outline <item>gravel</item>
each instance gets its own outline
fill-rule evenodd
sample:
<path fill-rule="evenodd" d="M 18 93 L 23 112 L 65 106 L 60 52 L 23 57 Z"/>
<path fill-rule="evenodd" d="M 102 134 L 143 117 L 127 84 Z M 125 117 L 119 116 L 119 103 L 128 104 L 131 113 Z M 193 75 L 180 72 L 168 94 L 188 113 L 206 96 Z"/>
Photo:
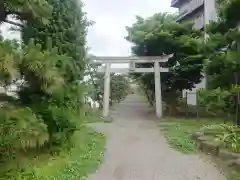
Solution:
<path fill-rule="evenodd" d="M 227 180 L 218 169 L 214 163 L 199 156 L 201 155 L 185 155 L 169 147 L 159 129 L 157 126 L 157 122 L 155 117 L 149 113 L 151 111 L 148 106 L 148 105 L 141 101 L 142 98 L 137 95 L 133 94 L 128 96 L 125 101 L 117 105 L 111 113 L 111 117 L 115 120 L 109 124 L 95 124 L 97 130 L 105 133 L 108 139 L 107 148 L 104 162 L 97 172 L 93 173 L 89 178 L 89 180 Z"/>

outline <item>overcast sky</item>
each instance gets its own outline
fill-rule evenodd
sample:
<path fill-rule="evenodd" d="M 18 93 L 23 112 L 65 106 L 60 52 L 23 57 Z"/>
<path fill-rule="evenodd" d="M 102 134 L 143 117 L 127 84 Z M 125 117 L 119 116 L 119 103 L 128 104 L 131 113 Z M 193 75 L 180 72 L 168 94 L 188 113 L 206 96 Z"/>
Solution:
<path fill-rule="evenodd" d="M 91 53 L 95 55 L 106 56 L 120 56 L 129 55 L 131 52 L 130 45 L 124 38 L 126 34 L 125 26 L 130 25 L 134 22 L 135 16 L 138 15 L 146 17 L 158 12 L 173 12 L 177 10 L 170 8 L 170 0 L 82 0 L 85 4 L 85 11 L 87 11 L 89 19 L 95 21 L 95 24 L 89 30 L 87 39 L 88 41 L 88 45 L 91 49 Z M 8 26 L 4 24 L 0 26 L 4 36 L 11 39 L 14 38 L 19 38 L 19 34 L 8 31 Z"/>
<path fill-rule="evenodd" d="M 126 34 L 125 26 L 130 25 L 134 22 L 136 14 L 145 17 L 150 16 L 155 13 L 162 12 L 173 12 L 177 10 L 170 8 L 170 4 L 171 0 L 84 0 L 86 10 L 88 14 L 88 18 L 96 22 L 94 26 L 89 29 L 88 40 L 88 46 L 91 47 L 91 52 L 96 55 L 107 56 L 105 55 L 112 56 L 129 55 L 131 52 L 131 46 L 124 38 Z"/>

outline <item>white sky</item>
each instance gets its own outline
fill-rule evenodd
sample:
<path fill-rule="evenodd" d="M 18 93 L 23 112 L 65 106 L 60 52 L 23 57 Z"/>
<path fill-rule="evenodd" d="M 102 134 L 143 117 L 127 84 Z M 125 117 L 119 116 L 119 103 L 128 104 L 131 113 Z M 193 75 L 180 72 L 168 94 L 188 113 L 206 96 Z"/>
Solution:
<path fill-rule="evenodd" d="M 144 17 L 149 16 L 155 13 L 162 12 L 175 12 L 177 9 L 170 8 L 170 4 L 171 0 L 82 0 L 85 4 L 85 11 L 87 11 L 88 17 L 91 20 L 95 21 L 95 24 L 89 29 L 88 38 L 87 36 L 88 45 L 91 49 L 90 52 L 95 55 L 104 56 L 125 56 L 130 55 L 131 51 L 131 46 L 124 38 L 126 34 L 125 26 L 130 25 L 134 22 L 136 14 Z M 1 27 L 3 34 L 6 38 L 20 38 L 18 33 L 9 32 L 7 24 L 2 24 Z"/>
<path fill-rule="evenodd" d="M 126 34 L 125 26 L 130 25 L 134 22 L 136 14 L 144 17 L 149 16 L 155 13 L 162 12 L 173 12 L 177 10 L 170 8 L 170 4 L 171 0 L 83 0 L 86 6 L 85 8 L 88 13 L 88 18 L 96 22 L 94 26 L 89 29 L 88 40 L 88 45 L 92 48 L 91 52 L 96 55 L 105 56 L 107 55 L 112 56 L 120 56 L 129 55 L 131 52 L 131 46 L 124 38 Z"/>

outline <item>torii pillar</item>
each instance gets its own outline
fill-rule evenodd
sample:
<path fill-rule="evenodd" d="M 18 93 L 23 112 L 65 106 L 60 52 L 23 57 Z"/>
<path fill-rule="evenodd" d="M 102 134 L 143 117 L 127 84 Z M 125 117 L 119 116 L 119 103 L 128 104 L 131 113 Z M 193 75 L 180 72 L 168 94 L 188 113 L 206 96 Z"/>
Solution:
<path fill-rule="evenodd" d="M 155 103 L 156 113 L 157 117 L 160 118 L 162 117 L 162 102 L 161 87 L 161 83 L 160 70 L 159 63 L 160 62 L 156 61 L 154 63 L 154 67 L 155 83 L 155 95 L 156 105 Z"/>
<path fill-rule="evenodd" d="M 104 85 L 104 90 L 103 105 L 103 117 L 107 117 L 109 113 L 109 106 L 110 90 L 110 72 L 111 64 L 110 62 L 106 62 L 105 70 Z"/>

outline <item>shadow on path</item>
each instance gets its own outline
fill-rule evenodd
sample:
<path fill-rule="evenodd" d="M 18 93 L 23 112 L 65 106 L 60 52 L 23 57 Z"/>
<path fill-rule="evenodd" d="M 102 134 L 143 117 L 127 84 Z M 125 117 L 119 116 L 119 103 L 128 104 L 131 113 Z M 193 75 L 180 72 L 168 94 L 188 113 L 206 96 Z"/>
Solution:
<path fill-rule="evenodd" d="M 148 113 L 152 111 L 147 104 L 141 101 L 141 97 L 134 94 L 128 96 L 125 101 L 115 106 L 111 113 L 111 115 L 114 119 L 112 123 L 108 124 L 96 124 L 96 129 L 104 133 L 105 133 L 108 139 L 107 148 L 105 155 L 105 159 L 103 164 L 98 171 L 89 177 L 89 180 L 226 180 L 213 163 L 207 161 L 202 159 L 197 155 L 185 155 L 170 148 L 161 134 L 157 124 L 156 117 L 152 114 Z"/>

